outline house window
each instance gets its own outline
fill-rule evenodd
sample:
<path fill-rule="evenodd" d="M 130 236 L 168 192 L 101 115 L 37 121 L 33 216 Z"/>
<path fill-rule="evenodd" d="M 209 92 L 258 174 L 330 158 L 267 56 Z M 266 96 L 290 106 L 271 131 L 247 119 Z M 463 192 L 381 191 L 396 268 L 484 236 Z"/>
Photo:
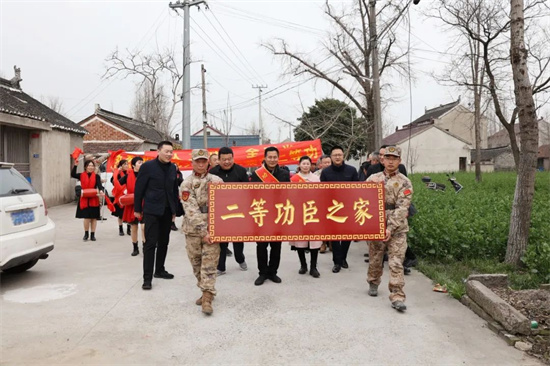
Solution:
<path fill-rule="evenodd" d="M 466 166 L 467 158 L 465 157 L 459 157 L 459 170 L 462 171 L 466 171 Z"/>

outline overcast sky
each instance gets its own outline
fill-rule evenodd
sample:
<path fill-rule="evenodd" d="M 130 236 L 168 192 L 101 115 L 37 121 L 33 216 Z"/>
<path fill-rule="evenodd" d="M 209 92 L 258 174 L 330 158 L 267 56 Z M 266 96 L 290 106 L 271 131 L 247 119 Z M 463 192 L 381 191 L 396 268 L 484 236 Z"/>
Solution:
<path fill-rule="evenodd" d="M 22 69 L 22 89 L 41 101 L 56 96 L 62 101 L 65 115 L 76 123 L 92 114 L 96 103 L 105 109 L 126 115 L 130 114 L 137 78 L 101 80 L 106 67 L 105 58 L 116 48 L 153 52 L 157 49 L 174 48 L 181 60 L 183 19 L 168 7 L 169 1 L 14 1 L 0 0 L 0 44 L 0 76 L 12 78 L 14 64 Z M 233 107 L 234 126 L 231 133 L 240 134 L 258 120 L 257 89 L 252 88 L 252 84 L 269 86 L 264 90 L 263 115 L 265 131 L 274 143 L 289 137 L 289 127 L 268 114 L 293 122 L 302 114 L 302 106 L 309 107 L 317 99 L 328 97 L 345 98 L 322 81 L 303 83 L 305 77 L 284 77 L 282 63 L 259 45 L 277 37 L 284 38 L 294 50 L 308 52 L 319 61 L 325 57 L 320 45 L 330 27 L 327 17 L 323 15 L 324 1 L 213 1 L 209 2 L 210 10 L 191 8 L 191 52 L 193 60 L 199 60 L 191 66 L 191 85 L 200 83 L 200 64 L 204 63 L 207 70 L 207 109 L 216 117 L 230 103 Z M 448 37 L 434 22 L 422 18 L 419 12 L 426 0 L 411 8 L 411 61 L 416 80 L 412 90 L 412 119 L 424 114 L 424 109 L 455 101 L 461 92 L 453 88 L 439 86 L 430 76 L 431 71 L 443 69 L 451 56 L 445 54 Z M 410 122 L 408 80 L 382 78 L 382 83 L 391 84 L 392 90 L 386 89 L 383 96 L 397 99 L 384 110 L 384 119 L 396 127 Z M 202 128 L 201 95 L 198 91 L 193 94 L 191 102 L 191 133 Z M 172 119 L 179 134 L 181 127 L 181 103 Z M 399 35 L 406 46 L 408 29 L 404 22 L 399 28 Z M 210 123 L 219 125 L 219 121 L 210 116 Z"/>

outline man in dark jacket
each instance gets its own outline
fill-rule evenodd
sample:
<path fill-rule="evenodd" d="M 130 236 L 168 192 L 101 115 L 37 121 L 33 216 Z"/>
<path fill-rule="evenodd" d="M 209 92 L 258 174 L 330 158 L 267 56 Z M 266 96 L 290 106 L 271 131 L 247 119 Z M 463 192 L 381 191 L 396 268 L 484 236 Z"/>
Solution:
<path fill-rule="evenodd" d="M 331 150 L 330 156 L 332 161 L 331 165 L 323 170 L 320 177 L 321 182 L 342 182 L 359 181 L 357 170 L 353 167 L 344 163 L 344 155 L 343 148 L 339 146 L 334 146 Z M 350 245 L 350 241 L 332 241 L 332 249 L 334 266 L 331 272 L 336 273 L 340 272 L 341 268 L 349 268 L 347 261 L 347 255 Z"/>
<path fill-rule="evenodd" d="M 145 224 L 145 240 L 143 266 L 143 281 L 142 289 L 149 291 L 152 287 L 152 278 L 172 279 L 174 276 L 166 271 L 164 267 L 171 229 L 172 219 L 176 214 L 176 207 L 178 199 L 177 166 L 171 162 L 173 154 L 173 144 L 169 141 L 161 141 L 158 145 L 158 155 L 156 159 L 148 161 L 141 166 L 140 173 L 137 178 L 134 195 L 134 207 L 136 219 L 142 217 Z"/>
<path fill-rule="evenodd" d="M 245 168 L 239 165 L 234 163 L 234 154 L 231 148 L 227 147 L 221 147 L 218 152 L 218 165 L 214 166 L 208 173 L 218 176 L 225 182 L 249 182 L 247 172 Z M 235 258 L 241 270 L 245 271 L 248 269 L 245 261 L 244 250 L 244 242 L 233 242 L 233 245 Z M 223 241 L 220 245 L 220 254 L 217 269 L 218 270 L 217 275 L 219 276 L 226 273 L 226 259 L 228 247 L 228 243 Z"/>
<path fill-rule="evenodd" d="M 267 278 L 276 283 L 281 283 L 281 278 L 277 276 L 277 272 L 280 262 L 281 246 L 282 242 L 276 242 L 257 242 L 257 256 L 259 275 L 255 282 L 257 286 L 262 285 Z M 282 169 L 278 166 L 279 152 L 276 147 L 270 146 L 264 150 L 264 162 L 262 166 L 251 175 L 251 182 L 263 182 L 267 183 L 276 182 L 290 182 L 290 176 L 287 170 Z M 268 252 L 266 247 L 271 246 L 271 250 L 268 264 Z"/>

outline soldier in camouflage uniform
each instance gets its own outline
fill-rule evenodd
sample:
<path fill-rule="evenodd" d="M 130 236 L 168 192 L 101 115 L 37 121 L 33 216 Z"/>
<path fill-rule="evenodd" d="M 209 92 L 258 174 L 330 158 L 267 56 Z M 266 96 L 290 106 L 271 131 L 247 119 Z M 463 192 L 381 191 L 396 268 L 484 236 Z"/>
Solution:
<path fill-rule="evenodd" d="M 202 295 L 195 303 L 202 306 L 202 312 L 208 315 L 213 313 L 212 302 L 216 292 L 215 287 L 217 267 L 220 251 L 219 243 L 213 243 L 209 235 L 208 228 L 208 183 L 223 183 L 222 179 L 207 172 L 209 159 L 208 151 L 204 149 L 194 149 L 191 154 L 192 160 L 193 173 L 185 179 L 180 188 L 180 195 L 185 213 L 183 220 L 182 230 L 185 234 L 187 254 L 198 282 L 197 286 L 201 289 Z"/>
<path fill-rule="evenodd" d="M 383 259 L 384 253 L 387 248 L 390 273 L 389 287 L 390 293 L 389 298 L 393 307 L 399 311 L 407 310 L 404 302 L 406 297 L 403 288 L 405 284 L 404 280 L 403 263 L 407 246 L 407 233 L 409 229 L 407 217 L 413 191 L 411 181 L 404 175 L 399 172 L 398 167 L 401 161 L 401 148 L 393 146 L 388 146 L 384 156 L 385 168 L 383 172 L 372 174 L 366 182 L 383 182 L 385 186 L 386 236 L 383 241 L 369 241 L 369 253 L 370 261 L 368 270 L 369 296 L 377 296 L 383 270 Z"/>

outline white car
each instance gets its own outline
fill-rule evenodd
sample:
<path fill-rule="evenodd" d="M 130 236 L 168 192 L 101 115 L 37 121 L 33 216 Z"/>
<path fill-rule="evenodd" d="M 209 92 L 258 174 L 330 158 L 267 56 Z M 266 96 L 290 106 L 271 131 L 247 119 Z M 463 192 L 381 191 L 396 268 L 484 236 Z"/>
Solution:
<path fill-rule="evenodd" d="M 55 231 L 55 224 L 47 215 L 47 207 L 42 197 L 20 173 L 13 168 L 13 164 L 0 162 L 0 270 L 9 273 L 17 273 L 25 271 L 32 267 L 41 259 L 47 258 L 50 251 L 54 249 Z"/>

